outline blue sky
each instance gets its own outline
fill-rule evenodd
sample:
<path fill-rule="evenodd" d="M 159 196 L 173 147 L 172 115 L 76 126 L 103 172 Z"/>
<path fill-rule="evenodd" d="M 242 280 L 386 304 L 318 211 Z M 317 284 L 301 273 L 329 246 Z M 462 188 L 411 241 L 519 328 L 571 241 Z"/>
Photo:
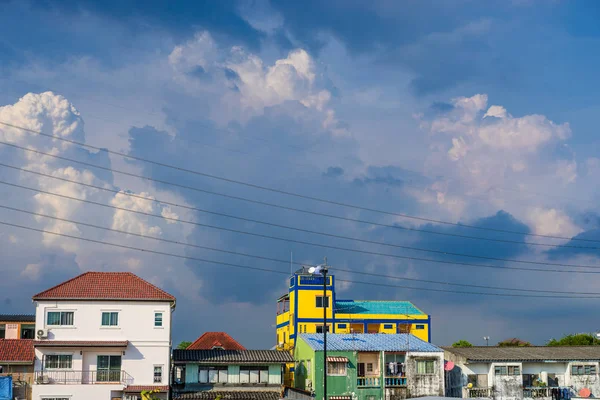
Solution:
<path fill-rule="evenodd" d="M 0 184 L 1 204 L 64 219 L 58 220 L 0 209 L 0 221 L 97 240 L 224 262 L 288 271 L 289 265 L 200 249 L 200 245 L 283 260 L 316 263 L 326 256 L 334 268 L 453 283 L 556 291 L 595 292 L 598 275 L 471 267 L 373 255 L 366 252 L 499 266 L 554 267 L 444 255 L 310 234 L 202 212 L 208 211 L 375 242 L 518 261 L 600 267 L 597 246 L 600 236 L 597 184 L 600 172 L 597 118 L 600 105 L 599 5 L 593 1 L 370 1 L 287 2 L 251 1 L 189 2 L 0 1 L 0 121 L 38 130 L 144 158 L 263 186 L 397 213 L 521 233 L 511 234 L 440 224 L 331 205 L 220 181 L 38 137 L 13 128 L 0 127 L 1 141 L 167 182 L 150 181 L 0 145 L 2 163 L 125 193 L 107 192 L 0 166 L 0 180 L 136 211 L 138 215 Z M 250 348 L 268 348 L 274 344 L 275 300 L 285 289 L 285 276 L 118 249 L 0 225 L 3 279 L 0 283 L 0 313 L 33 312 L 30 295 L 86 270 L 130 270 L 177 295 L 174 341 L 191 340 L 208 330 L 226 330 Z M 461 338 L 482 344 L 481 336 L 491 336 L 493 342 L 516 336 L 538 344 L 567 333 L 599 330 L 589 316 L 595 309 L 594 300 L 584 299 L 477 296 L 346 283 L 339 288 L 343 298 L 410 300 L 433 317 L 433 341 L 445 345 Z M 183 186 L 375 223 L 367 224 L 310 215 L 187 189 Z M 340 279 L 443 289 L 447 286 L 337 272 Z M 364 251 L 352 252 L 238 234 L 204 225 Z M 193 245 L 183 246 L 105 231 L 63 220 L 77 221 Z M 381 226 L 390 225 L 443 233 L 439 235 Z M 464 238 L 456 235 L 506 240 L 511 243 Z M 559 240 L 530 236 L 525 233 L 565 237 Z M 151 203 L 126 193 L 160 200 Z M 563 245 L 551 248 L 530 243 Z"/>

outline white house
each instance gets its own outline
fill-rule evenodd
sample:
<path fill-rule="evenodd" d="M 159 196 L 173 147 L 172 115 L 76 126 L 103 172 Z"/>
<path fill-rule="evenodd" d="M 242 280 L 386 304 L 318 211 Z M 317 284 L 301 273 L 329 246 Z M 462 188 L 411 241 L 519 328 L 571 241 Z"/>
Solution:
<path fill-rule="evenodd" d="M 535 347 L 489 347 L 454 348 L 445 348 L 445 360 L 453 362 L 454 368 L 446 373 L 446 397 L 481 398 L 508 400 L 539 399 L 539 400 L 566 399 L 581 397 L 600 397 L 600 346 L 549 347 L 545 346 Z"/>
<path fill-rule="evenodd" d="M 35 377 L 32 393 L 32 400 L 138 400 L 143 390 L 157 389 L 155 396 L 166 399 L 169 391 L 171 335 L 171 317 L 175 307 L 175 297 L 131 273 L 99 272 L 87 272 L 32 297 L 36 306 Z"/>

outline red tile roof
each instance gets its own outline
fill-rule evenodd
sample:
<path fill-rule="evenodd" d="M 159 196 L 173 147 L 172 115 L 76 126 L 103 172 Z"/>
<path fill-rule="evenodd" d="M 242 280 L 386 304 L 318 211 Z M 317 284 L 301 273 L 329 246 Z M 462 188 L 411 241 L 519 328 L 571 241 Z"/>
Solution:
<path fill-rule="evenodd" d="M 135 300 L 156 301 L 161 300 L 175 302 L 175 297 L 135 275 L 128 272 L 87 272 L 33 296 L 33 300 L 58 299 L 69 299 L 124 300 Z"/>
<path fill-rule="evenodd" d="M 0 364 L 20 363 L 21 364 L 33 364 L 35 358 L 35 354 L 33 344 L 33 340 L 25 339 L 0 339 Z"/>
<path fill-rule="evenodd" d="M 142 391 L 157 390 L 157 389 L 161 392 L 168 392 L 169 388 L 169 386 L 154 386 L 148 385 L 144 386 L 140 385 L 130 385 L 130 386 L 125 387 L 124 392 L 129 393 L 141 393 Z"/>
<path fill-rule="evenodd" d="M 225 350 L 245 350 L 247 349 L 225 332 L 206 332 L 195 341 L 191 345 L 187 347 L 187 350 L 210 350 L 216 347 L 221 347 Z"/>
<path fill-rule="evenodd" d="M 35 347 L 128 347 L 128 341 L 78 341 L 74 340 L 72 341 L 50 340 L 34 340 L 33 342 Z"/>

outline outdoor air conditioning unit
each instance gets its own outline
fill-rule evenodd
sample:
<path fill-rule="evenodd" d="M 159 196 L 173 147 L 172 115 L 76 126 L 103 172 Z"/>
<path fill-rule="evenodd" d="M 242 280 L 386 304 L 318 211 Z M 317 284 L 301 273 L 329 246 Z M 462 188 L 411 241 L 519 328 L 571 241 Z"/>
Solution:
<path fill-rule="evenodd" d="M 47 338 L 48 336 L 48 330 L 46 329 L 38 329 L 37 332 L 37 337 L 38 339 Z"/>

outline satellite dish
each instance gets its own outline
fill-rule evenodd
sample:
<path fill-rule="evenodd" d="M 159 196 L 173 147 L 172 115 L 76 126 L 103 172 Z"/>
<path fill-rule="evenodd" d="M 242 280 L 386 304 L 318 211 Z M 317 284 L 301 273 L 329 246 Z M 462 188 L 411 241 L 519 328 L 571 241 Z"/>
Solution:
<path fill-rule="evenodd" d="M 580 397 L 585 398 L 586 398 L 590 397 L 591 393 L 590 389 L 586 388 L 582 388 L 579 393 Z"/>
<path fill-rule="evenodd" d="M 454 369 L 455 365 L 452 361 L 445 361 L 444 368 L 445 371 L 452 371 Z"/>

